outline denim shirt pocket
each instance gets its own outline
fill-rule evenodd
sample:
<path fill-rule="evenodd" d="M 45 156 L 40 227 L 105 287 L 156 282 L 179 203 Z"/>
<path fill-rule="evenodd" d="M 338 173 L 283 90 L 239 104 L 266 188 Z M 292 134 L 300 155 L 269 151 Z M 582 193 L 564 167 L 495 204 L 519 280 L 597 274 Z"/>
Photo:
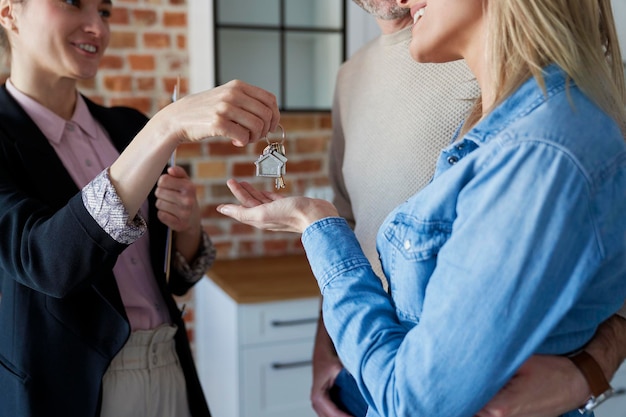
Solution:
<path fill-rule="evenodd" d="M 399 213 L 387 225 L 383 233 L 384 243 L 388 248 L 383 248 L 383 268 L 389 283 L 389 288 L 399 318 L 406 324 L 415 324 L 419 321 L 424 301 L 427 284 L 436 266 L 437 256 L 441 248 L 449 238 L 452 230 L 452 221 L 424 220 L 405 213 Z"/>

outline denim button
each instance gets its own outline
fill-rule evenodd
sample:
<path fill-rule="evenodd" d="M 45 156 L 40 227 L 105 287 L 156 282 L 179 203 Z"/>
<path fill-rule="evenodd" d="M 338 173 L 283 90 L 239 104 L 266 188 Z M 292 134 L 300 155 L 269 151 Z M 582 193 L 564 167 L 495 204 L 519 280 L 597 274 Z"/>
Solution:
<path fill-rule="evenodd" d="M 448 156 L 447 162 L 451 165 L 453 165 L 457 163 L 459 159 L 457 156 L 450 156 L 449 158 Z"/>
<path fill-rule="evenodd" d="M 464 144 L 460 144 L 456 146 L 457 151 L 458 150 L 462 150 L 464 148 Z"/>
<path fill-rule="evenodd" d="M 408 240 L 407 239 L 404 243 L 404 247 L 407 251 L 408 250 L 411 248 L 411 242 Z"/>

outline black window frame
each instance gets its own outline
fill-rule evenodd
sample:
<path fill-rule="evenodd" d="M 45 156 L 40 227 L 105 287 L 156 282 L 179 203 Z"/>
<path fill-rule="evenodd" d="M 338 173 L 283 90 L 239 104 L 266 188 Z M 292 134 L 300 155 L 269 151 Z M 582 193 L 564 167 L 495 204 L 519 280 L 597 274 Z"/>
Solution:
<path fill-rule="evenodd" d="M 335 33 L 340 35 L 341 39 L 341 62 L 346 61 L 347 51 L 347 38 L 346 34 L 347 20 L 347 1 L 341 0 L 342 4 L 342 16 L 340 28 L 325 27 L 313 27 L 288 25 L 285 23 L 286 17 L 286 2 L 290 0 L 279 0 L 279 25 L 245 24 L 219 23 L 219 2 L 228 0 L 213 0 L 214 46 L 215 56 L 214 65 L 216 85 L 220 85 L 230 80 L 224 80 L 219 67 L 220 47 L 220 29 L 267 31 L 279 34 L 279 49 L 280 61 L 279 65 L 280 77 L 280 91 L 277 95 L 281 112 L 303 113 L 304 112 L 327 112 L 331 110 L 330 107 L 292 108 L 286 107 L 287 100 L 286 91 L 287 69 L 286 42 L 287 34 L 292 33 Z"/>

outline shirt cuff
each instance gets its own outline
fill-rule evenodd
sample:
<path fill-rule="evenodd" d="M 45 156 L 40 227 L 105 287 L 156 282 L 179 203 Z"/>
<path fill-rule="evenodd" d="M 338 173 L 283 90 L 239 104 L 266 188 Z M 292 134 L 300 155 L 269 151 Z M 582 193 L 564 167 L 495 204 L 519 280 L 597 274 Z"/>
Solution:
<path fill-rule="evenodd" d="M 130 245 L 142 236 L 147 231 L 147 224 L 144 218 L 139 213 L 131 220 L 109 177 L 108 168 L 102 172 L 82 189 L 82 198 L 85 208 L 103 230 L 119 243 Z"/>
<path fill-rule="evenodd" d="M 208 234 L 204 231 L 202 231 L 202 235 L 201 246 L 197 255 L 191 263 L 190 265 L 183 256 L 177 251 L 175 251 L 173 266 L 182 276 L 185 281 L 191 284 L 194 284 L 202 278 L 213 263 L 216 257 L 216 250 Z"/>

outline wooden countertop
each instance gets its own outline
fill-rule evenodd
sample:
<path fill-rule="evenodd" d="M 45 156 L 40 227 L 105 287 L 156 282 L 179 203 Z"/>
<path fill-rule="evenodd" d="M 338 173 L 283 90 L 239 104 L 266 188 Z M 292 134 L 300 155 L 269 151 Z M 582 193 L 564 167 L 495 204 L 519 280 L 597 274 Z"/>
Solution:
<path fill-rule="evenodd" d="M 238 303 L 256 303 L 314 297 L 319 296 L 319 289 L 305 255 L 287 255 L 229 260 L 216 260 L 214 264 L 207 272 L 207 276 L 232 298 Z"/>

